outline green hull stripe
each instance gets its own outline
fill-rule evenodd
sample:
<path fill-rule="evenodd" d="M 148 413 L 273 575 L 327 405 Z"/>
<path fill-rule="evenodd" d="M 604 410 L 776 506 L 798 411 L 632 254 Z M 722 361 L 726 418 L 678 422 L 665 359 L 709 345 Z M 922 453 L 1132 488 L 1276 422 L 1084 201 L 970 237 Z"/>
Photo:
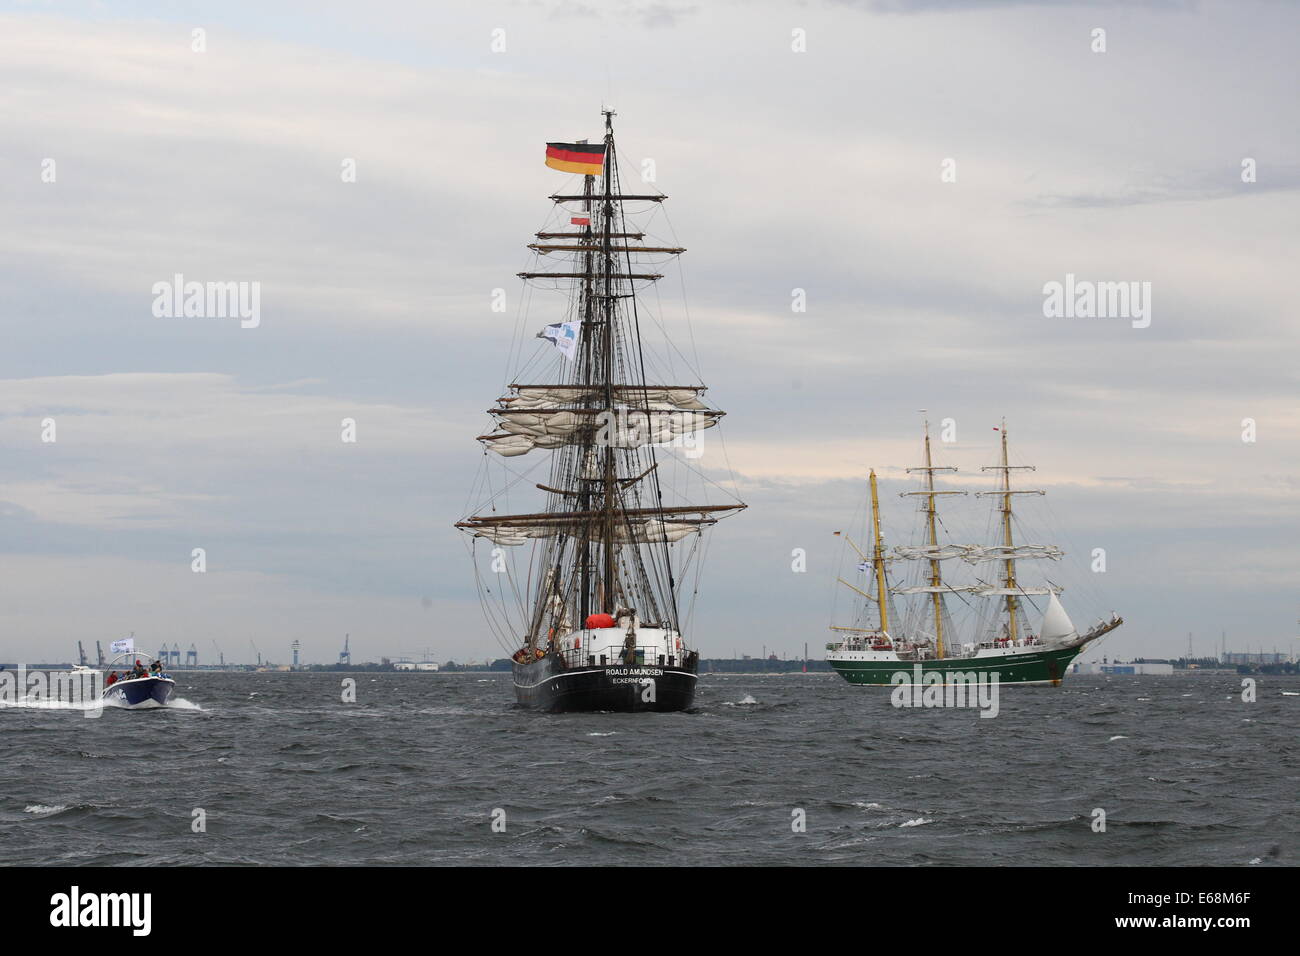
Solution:
<path fill-rule="evenodd" d="M 901 671 L 914 676 L 916 663 L 920 663 L 923 675 L 933 673 L 944 675 L 959 672 L 964 674 L 973 672 L 983 678 L 996 672 L 1000 683 L 1059 683 L 1064 677 L 1072 660 L 1082 651 L 1081 646 L 1062 650 L 1034 652 L 993 659 L 951 659 L 916 662 L 900 661 L 849 661 L 829 660 L 830 665 L 851 684 L 888 685 L 894 683 L 893 676 Z"/>

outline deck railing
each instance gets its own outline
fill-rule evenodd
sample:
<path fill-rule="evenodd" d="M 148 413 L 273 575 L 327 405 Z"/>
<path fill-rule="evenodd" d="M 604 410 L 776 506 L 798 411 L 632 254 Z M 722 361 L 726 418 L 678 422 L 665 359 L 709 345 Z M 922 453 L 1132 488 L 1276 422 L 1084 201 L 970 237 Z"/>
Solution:
<path fill-rule="evenodd" d="M 567 667 L 597 666 L 615 664 L 626 666 L 678 666 L 680 659 L 672 648 L 658 645 L 642 645 L 637 648 L 634 662 L 625 662 L 622 648 L 612 649 L 607 645 L 604 653 L 595 654 L 589 653 L 587 648 L 575 648 L 558 652 Z"/>

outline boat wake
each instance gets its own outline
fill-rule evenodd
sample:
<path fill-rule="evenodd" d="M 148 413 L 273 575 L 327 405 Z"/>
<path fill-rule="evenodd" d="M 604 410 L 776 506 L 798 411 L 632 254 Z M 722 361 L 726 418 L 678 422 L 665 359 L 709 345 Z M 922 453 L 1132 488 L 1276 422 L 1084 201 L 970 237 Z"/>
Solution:
<path fill-rule="evenodd" d="M 71 711 L 89 711 L 97 709 L 98 704 L 94 702 L 74 702 L 40 699 L 30 700 L 26 698 L 22 698 L 16 701 L 0 701 L 0 709 L 66 710 Z"/>
<path fill-rule="evenodd" d="M 82 712 L 93 711 L 100 708 L 107 709 L 132 709 L 115 699 L 90 702 L 72 702 L 66 701 L 22 698 L 16 701 L 0 701 L 0 709 L 22 709 Z M 203 712 L 204 710 L 200 705 L 183 698 L 173 698 L 163 705 L 145 709 L 190 711 Z"/>

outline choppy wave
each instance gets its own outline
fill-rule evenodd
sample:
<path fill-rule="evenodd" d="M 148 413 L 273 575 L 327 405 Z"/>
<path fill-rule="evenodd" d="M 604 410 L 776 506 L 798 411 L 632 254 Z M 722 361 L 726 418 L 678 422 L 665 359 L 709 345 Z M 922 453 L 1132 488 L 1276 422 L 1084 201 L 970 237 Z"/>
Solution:
<path fill-rule="evenodd" d="M 968 711 L 894 709 L 885 694 L 849 687 L 839 680 L 737 675 L 701 681 L 695 713 L 541 715 L 515 706 L 509 683 L 453 673 L 426 683 L 376 679 L 364 705 L 340 702 L 337 675 L 195 673 L 170 708 L 107 714 L 97 721 L 34 706 L 0 708 L 0 765 L 6 766 L 6 792 L 0 795 L 0 839 L 10 864 L 109 865 L 239 864 L 914 865 L 1016 862 L 1037 865 L 1288 865 L 1300 851 L 1293 765 L 1275 758 L 1294 745 L 1295 699 L 1300 679 L 1277 679 L 1250 709 L 1251 727 L 1233 735 L 1242 713 L 1219 706 L 1234 684 L 1209 675 L 1186 678 L 1069 678 L 1061 688 L 1004 688 L 999 718 L 973 721 Z M 1105 839 L 1091 837 L 1095 807 L 1115 808 Z M 1234 799 L 1242 773 L 1250 773 L 1252 804 L 1246 813 Z M 196 839 L 189 826 L 195 809 L 209 813 L 209 832 Z M 504 832 L 492 830 L 495 810 L 503 812 Z M 1232 761 L 1222 759 L 1230 735 Z"/>

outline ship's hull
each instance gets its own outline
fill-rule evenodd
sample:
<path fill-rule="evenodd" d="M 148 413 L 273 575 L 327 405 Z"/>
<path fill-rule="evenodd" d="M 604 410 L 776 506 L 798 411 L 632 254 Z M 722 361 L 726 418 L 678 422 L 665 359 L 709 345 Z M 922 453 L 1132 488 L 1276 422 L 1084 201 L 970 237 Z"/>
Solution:
<path fill-rule="evenodd" d="M 948 683 L 951 676 L 975 674 L 978 681 L 989 681 L 995 673 L 999 684 L 1045 684 L 1056 686 L 1060 684 L 1073 660 L 1083 649 L 1082 644 L 1069 647 L 1028 651 L 1004 656 L 980 658 L 952 658 L 919 662 L 900 660 L 838 660 L 830 657 L 827 662 L 850 683 L 869 685 L 890 685 L 899 682 L 893 676 L 901 672 L 913 679 L 918 662 L 923 675 L 938 673 L 941 683 Z"/>
<path fill-rule="evenodd" d="M 698 675 L 686 667 L 638 664 L 634 666 L 617 664 L 568 667 L 553 653 L 536 662 L 512 664 L 517 703 L 550 713 L 577 712 L 667 712 L 688 710 L 693 704 Z"/>
<path fill-rule="evenodd" d="M 104 701 L 126 709 L 147 709 L 165 706 L 174 693 L 175 682 L 168 678 L 147 677 L 118 681 L 105 689 L 102 696 Z"/>

